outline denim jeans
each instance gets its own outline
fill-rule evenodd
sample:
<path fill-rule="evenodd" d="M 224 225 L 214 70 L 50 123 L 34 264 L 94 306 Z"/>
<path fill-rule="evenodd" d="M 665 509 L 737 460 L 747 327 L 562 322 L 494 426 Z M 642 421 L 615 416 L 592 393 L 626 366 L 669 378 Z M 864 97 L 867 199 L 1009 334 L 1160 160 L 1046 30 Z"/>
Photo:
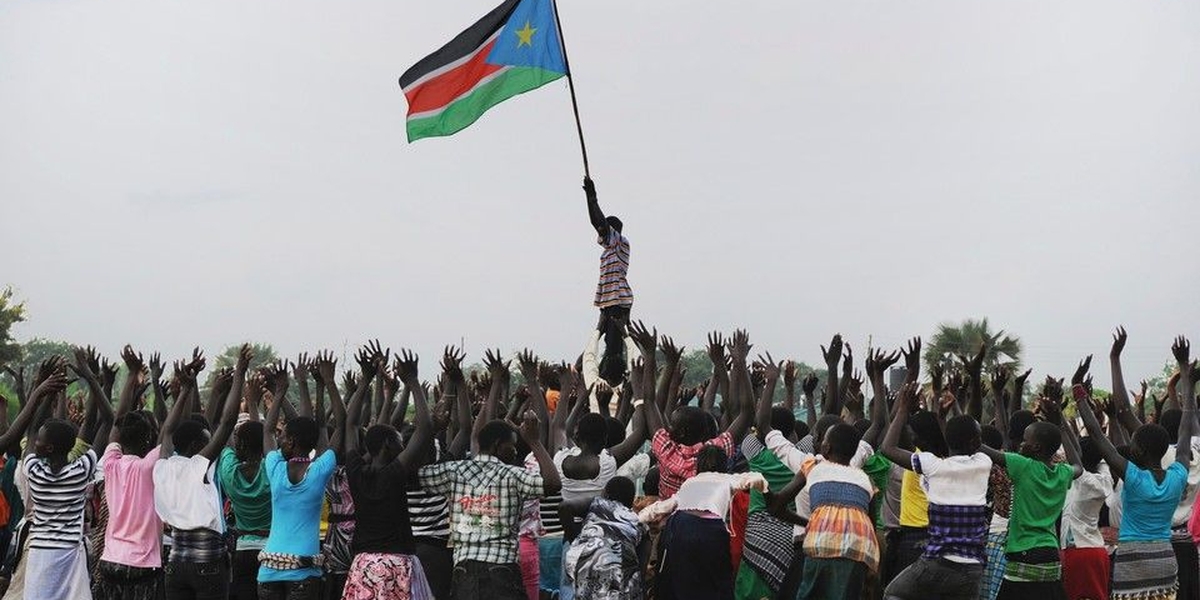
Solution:
<path fill-rule="evenodd" d="M 885 600 L 922 600 L 927 599 L 954 600 L 975 600 L 979 597 L 983 568 L 982 564 L 958 563 L 944 559 L 930 559 L 922 558 L 897 575 L 887 587 L 884 593 Z"/>
<path fill-rule="evenodd" d="M 294 581 L 284 581 L 264 583 L 258 583 L 258 600 L 319 600 L 322 589 L 322 580 L 318 577 L 311 577 L 302 580 Z"/>
<path fill-rule="evenodd" d="M 170 600 L 227 600 L 230 580 L 229 564 L 224 560 L 209 562 L 168 562 L 164 567 L 164 588 L 166 598 Z"/>
<path fill-rule="evenodd" d="M 469 560 L 465 560 L 455 566 L 452 581 L 452 599 L 457 600 L 527 600 L 520 569 L 517 563 L 500 564 Z M 259 600 L 269 600 L 264 597 Z"/>

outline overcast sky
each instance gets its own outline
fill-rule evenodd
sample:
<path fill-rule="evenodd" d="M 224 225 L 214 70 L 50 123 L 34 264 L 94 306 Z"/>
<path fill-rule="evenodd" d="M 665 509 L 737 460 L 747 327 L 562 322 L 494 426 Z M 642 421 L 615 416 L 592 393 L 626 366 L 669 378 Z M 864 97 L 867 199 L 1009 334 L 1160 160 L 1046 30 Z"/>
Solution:
<path fill-rule="evenodd" d="M 1035 375 L 1067 375 L 1081 354 L 1106 355 L 1111 327 L 1124 322 L 1130 333 L 1125 376 L 1132 381 L 1160 370 L 1176 332 L 1199 338 L 1200 4 L 1178 0 L 835 2 L 823 1 L 561 0 L 561 12 L 602 207 L 623 217 L 631 242 L 635 314 L 696 348 L 707 330 L 748 327 L 758 348 L 819 364 L 819 345 L 840 330 L 857 349 L 930 334 L 938 322 L 985 316 L 1024 340 Z M 464 337 L 472 361 L 488 346 L 530 347 L 552 358 L 577 354 L 596 315 L 591 305 L 599 254 L 579 186 L 582 171 L 565 80 L 507 102 L 458 135 L 407 144 L 399 74 L 492 8 L 499 0 L 204 0 L 8 0 L 0 4 L 0 200 L 4 207 L 0 279 L 28 302 L 29 320 L 15 334 L 94 343 L 111 353 L 126 342 L 172 355 L 249 340 L 273 343 L 282 353 L 359 343 L 369 336 L 426 352 Z"/>

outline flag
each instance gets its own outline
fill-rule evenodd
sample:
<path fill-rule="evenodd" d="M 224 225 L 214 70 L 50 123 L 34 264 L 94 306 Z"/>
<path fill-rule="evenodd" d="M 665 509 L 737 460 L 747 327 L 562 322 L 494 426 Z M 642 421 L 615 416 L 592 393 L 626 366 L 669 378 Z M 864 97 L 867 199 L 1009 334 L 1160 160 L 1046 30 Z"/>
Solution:
<path fill-rule="evenodd" d="M 407 70 L 398 81 L 408 101 L 407 131 L 410 142 L 427 137 L 451 135 L 474 123 L 487 110 L 503 101 L 561 78 L 567 71 L 553 7 L 552 0 L 507 0 L 448 43 Z"/>

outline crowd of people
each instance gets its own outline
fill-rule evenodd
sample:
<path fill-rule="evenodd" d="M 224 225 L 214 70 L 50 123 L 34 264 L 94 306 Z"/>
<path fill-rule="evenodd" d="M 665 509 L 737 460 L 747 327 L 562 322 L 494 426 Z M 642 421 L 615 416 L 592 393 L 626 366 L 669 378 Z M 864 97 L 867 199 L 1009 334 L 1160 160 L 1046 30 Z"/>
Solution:
<path fill-rule="evenodd" d="M 1113 395 L 1103 402 L 1092 390 L 1088 356 L 1067 384 L 1051 377 L 1026 397 L 1026 373 L 982 372 L 986 347 L 950 366 L 935 365 L 922 384 L 919 337 L 898 352 L 868 351 L 861 375 L 840 336 L 822 348 L 828 370 L 824 382 L 766 354 L 753 361 L 747 333 L 708 336 L 712 375 L 696 389 L 683 386 L 682 347 L 635 321 L 618 341 L 626 368 L 605 370 L 599 326 L 574 364 L 545 362 L 526 350 L 507 363 L 496 350 L 485 353 L 483 370 L 464 372 L 462 350 L 447 346 L 433 377 L 424 382 L 414 353 L 385 351 L 377 341 L 360 348 L 339 386 L 336 362 L 328 351 L 251 370 L 251 348 L 242 347 L 234 365 L 207 376 L 207 394 L 199 390 L 206 361 L 199 350 L 167 371 L 156 354 L 147 361 L 127 345 L 120 356 L 128 376 L 115 396 L 118 368 L 89 348 L 46 360 L 31 374 L 11 369 L 21 410 L 0 436 L 5 462 L 0 474 L 7 599 L 353 599 L 660 600 L 1105 598 L 1148 600 L 1197 597 L 1199 519 L 1193 518 L 1200 473 L 1192 459 L 1198 444 L 1195 385 L 1200 372 L 1183 337 L 1171 347 L 1179 369 L 1161 401 L 1126 392 L 1119 358 L 1127 336 L 1119 328 L 1110 352 Z M 886 389 L 884 375 L 903 358 L 906 379 L 897 389 Z M 66 391 L 71 380 L 87 392 L 76 405 Z"/>
<path fill-rule="evenodd" d="M 1128 336 L 1118 328 L 1110 351 L 1112 394 L 1106 399 L 1092 390 L 1089 355 L 1066 384 L 1050 376 L 1027 395 L 1027 377 L 1000 363 L 984 373 L 989 349 L 930 364 L 922 381 L 920 337 L 893 353 L 869 348 L 861 373 L 840 335 L 823 347 L 825 379 L 763 353 L 754 360 L 746 331 L 707 336 L 712 372 L 699 387 L 684 386 L 683 347 L 630 318 L 634 295 L 626 278 L 631 250 L 620 220 L 600 210 L 593 182 L 584 179 L 589 216 L 603 250 L 595 302 L 601 317 L 576 361 L 551 364 L 524 350 L 513 365 L 497 351 L 485 352 L 483 369 L 464 371 L 462 348 L 445 347 L 435 377 L 422 378 L 417 355 L 368 342 L 339 381 L 336 361 L 329 351 L 251 369 L 252 351 L 243 345 L 231 367 L 215 369 L 199 384 L 207 362 L 200 351 L 171 365 L 124 347 L 124 384 L 114 397 L 120 369 L 88 347 L 48 359 L 30 373 L 8 367 L 21 409 L 10 425 L 0 409 L 0 547 L 7 590 L 0 600 L 573 600 L 1099 600 L 1200 600 L 1200 511 L 1195 510 L 1200 473 L 1196 388 L 1200 373 L 1182 336 L 1171 347 L 1178 370 L 1160 399 L 1127 392 L 1119 360 Z M 884 378 L 903 357 L 903 383 L 889 390 Z M 77 404 L 67 397 L 70 382 L 87 391 Z"/>

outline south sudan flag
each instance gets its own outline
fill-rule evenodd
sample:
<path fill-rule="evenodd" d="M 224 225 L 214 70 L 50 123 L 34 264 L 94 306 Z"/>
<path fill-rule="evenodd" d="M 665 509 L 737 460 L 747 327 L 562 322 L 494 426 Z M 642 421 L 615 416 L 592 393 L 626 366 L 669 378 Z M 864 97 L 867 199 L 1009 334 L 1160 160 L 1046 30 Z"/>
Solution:
<path fill-rule="evenodd" d="M 410 142 L 427 137 L 452 135 L 473 123 L 486 111 L 500 102 L 558 79 L 567 73 L 552 0 L 508 0 L 434 53 L 424 58 L 402 75 L 399 81 L 408 102 L 407 133 Z"/>

